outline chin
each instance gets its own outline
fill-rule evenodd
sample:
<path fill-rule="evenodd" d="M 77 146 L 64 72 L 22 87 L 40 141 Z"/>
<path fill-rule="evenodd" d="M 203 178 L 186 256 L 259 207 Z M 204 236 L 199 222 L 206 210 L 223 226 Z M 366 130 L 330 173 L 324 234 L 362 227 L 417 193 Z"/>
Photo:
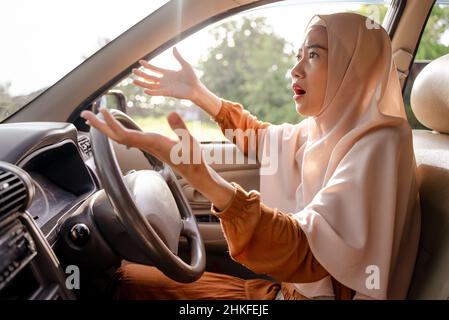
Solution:
<path fill-rule="evenodd" d="M 316 104 L 310 105 L 306 103 L 305 102 L 301 103 L 296 102 L 296 110 L 301 116 L 306 117 L 312 117 L 316 116 L 320 113 L 321 109 L 321 107 L 319 108 L 316 107 L 323 105 L 321 104 Z"/>
<path fill-rule="evenodd" d="M 307 106 L 303 104 L 296 103 L 296 111 L 302 116 L 310 116 L 310 115 L 307 109 Z"/>

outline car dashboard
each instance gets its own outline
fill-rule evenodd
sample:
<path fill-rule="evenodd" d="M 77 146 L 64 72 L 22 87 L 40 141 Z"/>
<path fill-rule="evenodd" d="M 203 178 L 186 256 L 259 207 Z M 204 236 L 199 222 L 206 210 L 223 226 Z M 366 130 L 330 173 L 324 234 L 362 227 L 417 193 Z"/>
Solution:
<path fill-rule="evenodd" d="M 74 125 L 63 123 L 21 123 L 19 124 L 9 124 L 0 126 L 0 161 L 5 161 L 16 165 L 24 170 L 30 175 L 34 188 L 34 195 L 28 210 L 31 215 L 50 243 L 54 242 L 55 236 L 52 232 L 58 220 L 73 208 L 97 190 L 97 179 L 94 172 L 94 164 L 88 134 L 79 134 Z"/>
<path fill-rule="evenodd" d="M 63 222 L 88 202 L 100 189 L 95 173 L 95 167 L 88 134 L 78 132 L 74 125 L 67 123 L 17 123 L 0 125 L 0 261 L 0 299 L 73 299 L 77 296 L 66 285 L 65 263 L 58 258 L 56 253 L 63 247 L 58 241 L 67 236 L 67 232 L 63 233 Z M 17 209 L 11 210 L 14 200 L 21 205 Z M 73 251 L 81 249 L 72 247 Z"/>
<path fill-rule="evenodd" d="M 96 190 L 96 186 L 92 177 L 93 173 L 86 165 L 81 157 L 77 147 L 71 139 L 65 139 L 60 142 L 55 144 L 38 150 L 32 153 L 29 158 L 22 161 L 21 167 L 29 174 L 35 187 L 35 194 L 28 210 L 49 241 L 53 242 L 55 236 L 52 232 L 58 219 L 59 219 L 85 199 Z"/>

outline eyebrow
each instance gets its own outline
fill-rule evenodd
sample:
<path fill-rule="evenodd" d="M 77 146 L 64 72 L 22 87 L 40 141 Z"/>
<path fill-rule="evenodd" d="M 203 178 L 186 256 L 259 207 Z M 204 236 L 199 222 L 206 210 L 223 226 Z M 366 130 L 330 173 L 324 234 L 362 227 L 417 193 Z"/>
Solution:
<path fill-rule="evenodd" d="M 312 44 L 305 47 L 308 49 L 314 48 L 318 48 L 324 50 L 328 50 L 328 49 L 318 44 Z"/>
<path fill-rule="evenodd" d="M 325 50 L 327 51 L 328 49 L 318 44 L 310 44 L 312 45 L 304 46 L 308 49 L 318 48 L 319 49 Z M 297 55 L 298 56 L 300 55 L 303 48 L 302 46 L 301 48 L 299 48 Z"/>

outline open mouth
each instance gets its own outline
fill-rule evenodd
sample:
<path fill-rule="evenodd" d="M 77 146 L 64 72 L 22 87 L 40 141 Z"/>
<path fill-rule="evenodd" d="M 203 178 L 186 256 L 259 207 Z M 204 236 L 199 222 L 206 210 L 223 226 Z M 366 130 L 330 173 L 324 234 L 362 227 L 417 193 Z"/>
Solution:
<path fill-rule="evenodd" d="M 305 95 L 306 93 L 306 91 L 299 86 L 300 85 L 294 84 L 292 87 L 292 88 L 296 95 L 301 96 Z"/>

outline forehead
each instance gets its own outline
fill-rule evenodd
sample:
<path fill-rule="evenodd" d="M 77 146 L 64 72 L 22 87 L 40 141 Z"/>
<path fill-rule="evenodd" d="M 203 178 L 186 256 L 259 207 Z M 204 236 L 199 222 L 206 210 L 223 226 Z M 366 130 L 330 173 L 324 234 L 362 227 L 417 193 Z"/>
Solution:
<path fill-rule="evenodd" d="M 307 46 L 313 44 L 317 44 L 326 47 L 327 43 L 327 30 L 324 26 L 318 25 L 316 26 L 311 26 L 311 27 L 307 29 L 303 45 Z"/>

